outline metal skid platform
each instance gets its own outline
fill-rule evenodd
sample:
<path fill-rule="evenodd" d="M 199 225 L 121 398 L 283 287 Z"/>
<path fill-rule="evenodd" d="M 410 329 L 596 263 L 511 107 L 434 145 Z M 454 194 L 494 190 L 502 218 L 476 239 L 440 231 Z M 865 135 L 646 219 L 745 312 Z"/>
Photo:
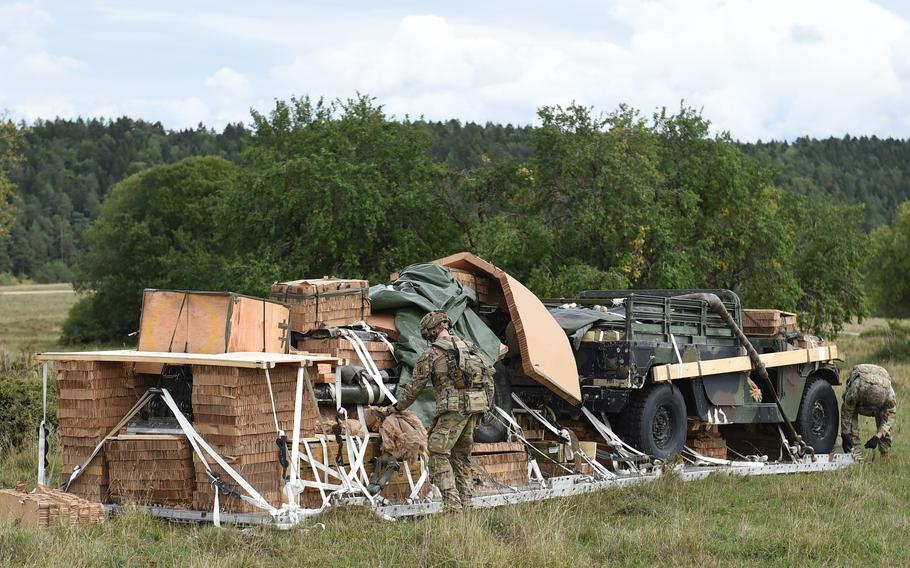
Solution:
<path fill-rule="evenodd" d="M 619 474 L 614 479 L 598 480 L 588 475 L 570 475 L 550 478 L 541 484 L 511 491 L 505 491 L 474 497 L 472 503 L 474 508 L 490 508 L 578 495 L 656 481 L 663 475 L 663 469 L 659 467 L 650 472 Z M 849 454 L 818 455 L 798 462 L 756 462 L 750 465 L 696 465 L 674 468 L 674 474 L 684 481 L 700 480 L 715 475 L 758 476 L 831 471 L 845 468 L 855 463 Z M 340 498 L 325 510 L 307 513 L 302 510 L 295 521 L 289 523 L 287 519 L 266 513 L 220 513 L 221 523 L 243 526 L 273 526 L 286 529 L 307 519 L 314 520 L 318 514 L 332 508 L 346 506 L 370 506 L 364 497 Z M 441 512 L 442 504 L 437 500 L 424 500 L 406 504 L 380 505 L 374 509 L 379 516 L 392 519 L 425 516 Z M 175 522 L 192 523 L 213 522 L 212 511 L 203 511 L 146 506 L 141 508 L 152 516 Z M 121 505 L 107 505 L 109 513 L 116 515 L 124 510 Z"/>

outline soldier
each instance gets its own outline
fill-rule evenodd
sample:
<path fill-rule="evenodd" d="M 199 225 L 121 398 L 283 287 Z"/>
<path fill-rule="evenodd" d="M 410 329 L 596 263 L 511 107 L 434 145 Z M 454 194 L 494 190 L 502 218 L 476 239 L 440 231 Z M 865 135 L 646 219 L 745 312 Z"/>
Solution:
<path fill-rule="evenodd" d="M 419 325 L 420 335 L 431 344 L 416 363 L 411 380 L 394 406 L 394 410 L 403 410 L 412 405 L 430 379 L 435 390 L 436 408 L 433 422 L 428 434 L 429 468 L 432 483 L 442 492 L 444 511 L 460 512 L 470 504 L 472 489 L 470 462 L 474 431 L 479 417 L 491 408 L 493 397 L 493 369 L 480 354 L 476 346 L 450 333 L 451 322 L 444 311 L 433 311 L 423 317 Z"/>
<path fill-rule="evenodd" d="M 844 452 L 852 452 L 856 458 L 862 453 L 857 447 L 860 442 L 858 416 L 875 416 L 877 430 L 875 435 L 867 441 L 864 447 L 870 449 L 878 448 L 883 458 L 887 456 L 891 448 L 891 431 L 895 418 L 896 397 L 888 372 L 880 366 L 868 364 L 860 364 L 853 368 L 844 390 L 841 414 L 841 423 L 842 445 Z"/>

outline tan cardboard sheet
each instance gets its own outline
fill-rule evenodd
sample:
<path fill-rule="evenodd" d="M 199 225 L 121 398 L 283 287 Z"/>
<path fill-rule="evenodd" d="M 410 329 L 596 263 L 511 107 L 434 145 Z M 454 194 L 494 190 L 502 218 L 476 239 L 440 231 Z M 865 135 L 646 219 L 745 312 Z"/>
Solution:
<path fill-rule="evenodd" d="M 471 253 L 462 252 L 434 261 L 434 263 L 474 273 L 484 273 L 497 280 L 502 288 L 520 345 L 522 365 L 525 374 L 539 382 L 570 403 L 576 404 L 581 401 L 580 385 L 573 352 L 566 334 L 539 299 L 521 283 L 499 268 Z"/>
<path fill-rule="evenodd" d="M 109 350 L 107 351 L 58 352 L 39 353 L 34 358 L 39 361 L 98 361 L 163 363 L 181 365 L 204 365 L 247 368 L 272 368 L 280 364 L 287 364 L 305 366 L 320 362 L 337 363 L 338 359 L 332 356 L 315 354 L 294 354 L 251 352 L 240 352 L 217 354 L 172 353 L 129 350 Z"/>

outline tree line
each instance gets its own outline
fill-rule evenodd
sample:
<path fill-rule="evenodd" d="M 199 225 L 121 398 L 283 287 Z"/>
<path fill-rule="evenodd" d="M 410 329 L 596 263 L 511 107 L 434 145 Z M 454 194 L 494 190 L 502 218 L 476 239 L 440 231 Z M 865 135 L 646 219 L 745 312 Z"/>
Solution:
<path fill-rule="evenodd" d="M 879 313 L 890 308 L 880 282 L 868 276 L 870 243 L 888 257 L 887 223 L 870 242 L 866 229 L 877 223 L 859 201 L 864 193 L 847 194 L 852 174 L 830 174 L 828 185 L 808 174 L 811 141 L 745 145 L 713 131 L 705 116 L 687 107 L 646 116 L 626 106 L 605 114 L 577 105 L 541 108 L 536 127 L 393 120 L 373 99 L 362 97 L 330 102 L 301 97 L 279 102 L 267 113 L 252 113 L 250 128 L 235 124 L 218 133 L 203 128 L 175 133 L 142 121 L 52 121 L 19 130 L 21 165 L 11 166 L 9 178 L 19 186 L 11 202 L 17 214 L 0 252 L 0 271 L 31 275 L 52 263 L 62 272 L 71 270 L 77 288 L 92 292 L 73 310 L 64 332 L 71 341 L 119 341 L 136 328 L 142 287 L 225 289 L 263 295 L 273 280 L 336 274 L 385 282 L 390 271 L 467 248 L 493 261 L 545 296 L 568 295 L 585 288 L 725 287 L 738 291 L 748 306 L 798 310 L 807 329 L 831 334 L 851 318 L 868 314 L 871 296 Z M 835 164 L 856 164 L 864 140 L 819 141 L 812 168 L 830 173 Z M 891 175 L 892 184 L 868 193 L 902 200 L 902 175 Z M 888 149 L 893 169 L 901 162 L 893 140 L 873 147 Z M 843 148 L 849 148 L 855 160 L 846 160 Z"/>

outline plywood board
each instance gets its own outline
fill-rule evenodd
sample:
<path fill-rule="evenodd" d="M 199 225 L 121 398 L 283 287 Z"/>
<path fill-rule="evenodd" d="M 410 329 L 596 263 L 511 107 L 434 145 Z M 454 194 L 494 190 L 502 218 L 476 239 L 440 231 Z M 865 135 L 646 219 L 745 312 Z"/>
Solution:
<path fill-rule="evenodd" d="M 497 280 L 501 287 L 518 337 L 523 370 L 529 376 L 572 404 L 581 402 L 580 384 L 573 351 L 566 334 L 536 295 L 514 278 L 499 268 L 471 253 L 463 252 L 433 261 L 437 264 L 474 273 L 484 273 Z"/>
<path fill-rule="evenodd" d="M 652 369 L 653 377 L 655 382 L 723 374 L 727 373 L 751 371 L 752 367 L 751 362 L 748 356 L 736 357 L 689 363 L 660 365 Z M 771 368 L 816 362 L 828 362 L 840 359 L 836 344 L 809 349 L 802 349 L 773 353 L 760 354 L 760 359 L 767 368 Z"/>
<path fill-rule="evenodd" d="M 132 350 L 108 350 L 106 351 L 57 352 L 47 352 L 36 354 L 35 359 L 39 361 L 105 361 L 147 363 L 162 363 L 180 365 L 186 364 L 246 368 L 273 368 L 277 365 L 288 365 L 307 366 L 317 363 L 327 363 L 340 364 L 338 358 L 324 355 L 245 352 L 214 354 L 151 352 Z"/>

